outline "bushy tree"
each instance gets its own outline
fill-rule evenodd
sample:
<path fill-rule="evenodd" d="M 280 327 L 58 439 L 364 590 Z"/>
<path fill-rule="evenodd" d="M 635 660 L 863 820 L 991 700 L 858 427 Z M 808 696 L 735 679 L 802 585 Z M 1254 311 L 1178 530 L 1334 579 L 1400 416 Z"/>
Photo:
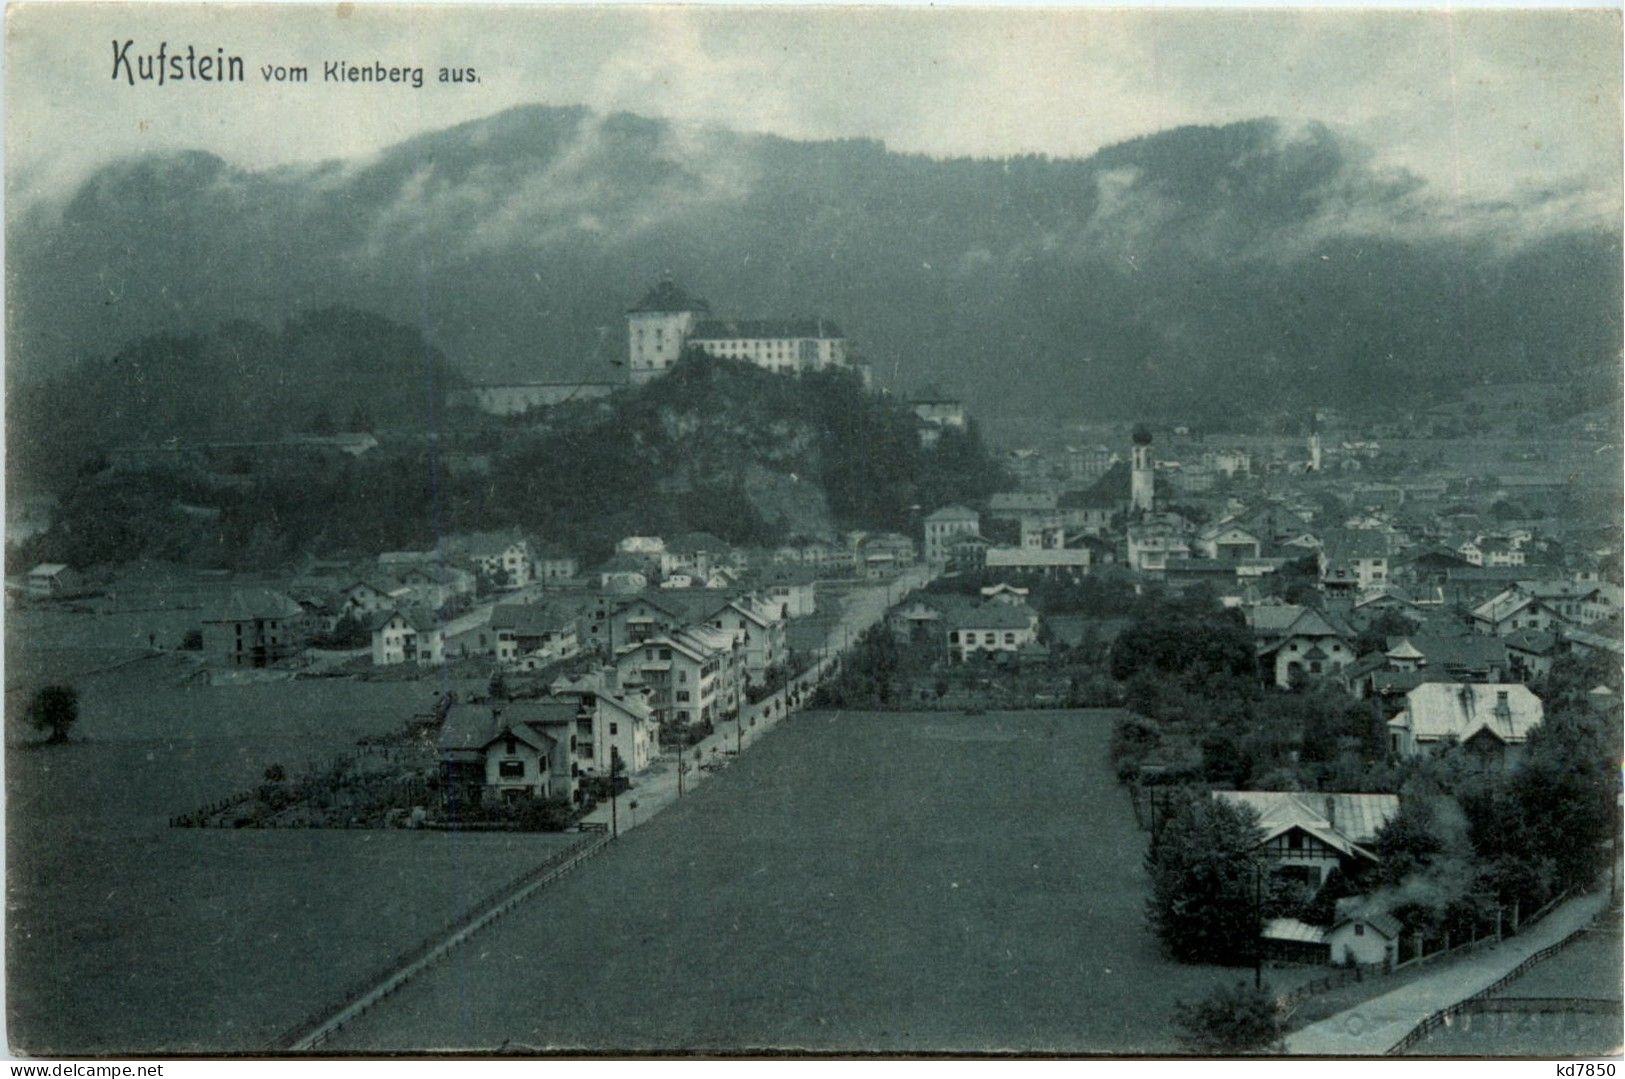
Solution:
<path fill-rule="evenodd" d="M 42 687 L 35 693 L 28 706 L 27 717 L 30 724 L 37 729 L 48 733 L 47 742 L 51 744 L 65 743 L 68 739 L 70 730 L 78 720 L 78 695 L 76 689 L 69 685 L 54 684 Z"/>
<path fill-rule="evenodd" d="M 1209 797 L 1188 797 L 1175 806 L 1161 830 L 1155 850 L 1148 852 L 1147 867 L 1152 887 L 1146 910 L 1151 928 L 1168 953 L 1178 961 L 1196 963 L 1238 963 L 1252 960 L 1258 945 L 1257 894 L 1261 866 L 1257 854 L 1263 835 L 1252 809 Z"/>
<path fill-rule="evenodd" d="M 1221 986 L 1203 1000 L 1195 1003 L 1176 1002 L 1174 1023 L 1182 1046 L 1194 1055 L 1221 1056 L 1269 1051 L 1277 1047 L 1285 1031 L 1284 1020 L 1273 993 L 1267 985 L 1257 988 L 1243 982 L 1228 986 Z"/>

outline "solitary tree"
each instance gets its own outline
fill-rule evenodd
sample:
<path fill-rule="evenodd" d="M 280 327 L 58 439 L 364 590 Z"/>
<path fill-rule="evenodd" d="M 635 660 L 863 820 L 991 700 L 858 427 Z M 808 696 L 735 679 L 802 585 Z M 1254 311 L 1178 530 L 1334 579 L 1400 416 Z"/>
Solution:
<path fill-rule="evenodd" d="M 1267 986 L 1255 988 L 1243 982 L 1230 987 L 1219 987 L 1205 999 L 1194 1004 L 1176 1003 L 1175 1023 L 1181 1042 L 1193 1053 L 1205 1056 L 1217 1056 L 1268 1051 L 1278 1043 L 1283 1033 L 1282 1018 L 1273 993 Z"/>
<path fill-rule="evenodd" d="M 1175 807 L 1160 829 L 1157 846 L 1146 856 L 1152 891 L 1147 904 L 1148 922 L 1169 954 L 1179 961 L 1197 963 L 1239 963 L 1253 960 L 1258 943 L 1260 870 L 1256 852 L 1264 836 L 1251 809 L 1208 797 L 1196 796 Z"/>
<path fill-rule="evenodd" d="M 78 719 L 78 692 L 70 685 L 48 685 L 38 690 L 30 702 L 27 714 L 28 722 L 38 730 L 49 732 L 47 743 L 54 744 L 66 742 L 71 728 Z"/>

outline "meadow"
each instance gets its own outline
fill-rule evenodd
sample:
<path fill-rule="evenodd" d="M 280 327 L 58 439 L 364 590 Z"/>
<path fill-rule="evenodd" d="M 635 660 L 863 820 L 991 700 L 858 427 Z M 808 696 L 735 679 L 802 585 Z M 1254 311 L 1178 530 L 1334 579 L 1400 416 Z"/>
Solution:
<path fill-rule="evenodd" d="M 7 707 L 7 1013 L 12 1049 L 31 1054 L 246 1051 L 264 1048 L 299 1019 L 574 837 L 366 831 L 254 831 L 170 829 L 168 819 L 258 783 L 271 762 L 294 769 L 346 752 L 358 736 L 387 732 L 432 709 L 438 692 L 483 687 L 439 680 L 370 683 L 329 679 L 211 688 L 184 657 L 160 656 L 76 680 L 82 716 L 69 745 L 43 746 Z"/>
<path fill-rule="evenodd" d="M 1174 1003 L 1250 977 L 1251 970 L 1179 965 L 1163 957 L 1144 925 L 1144 838 L 1110 769 L 1106 747 L 1116 712 L 1084 710 L 983 715 L 808 713 L 793 717 L 722 773 L 562 881 L 345 1030 L 327 1048 L 338 1051 L 516 1047 L 724 1052 L 756 1049 L 1164 1053 L 1178 1050 L 1170 1019 Z"/>

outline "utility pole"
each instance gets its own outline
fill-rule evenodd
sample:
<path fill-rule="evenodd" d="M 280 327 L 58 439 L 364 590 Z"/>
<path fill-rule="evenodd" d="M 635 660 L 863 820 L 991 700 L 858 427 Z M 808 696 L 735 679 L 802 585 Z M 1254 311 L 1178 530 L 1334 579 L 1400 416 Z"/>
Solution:
<path fill-rule="evenodd" d="M 684 794 L 684 774 L 686 766 L 687 733 L 685 728 L 682 734 L 679 744 L 678 793 L 680 799 Z"/>
<path fill-rule="evenodd" d="M 620 765 L 620 759 L 618 753 L 618 748 L 612 745 L 609 772 L 611 795 L 612 823 L 612 838 L 618 838 L 617 788 L 616 781 L 617 775 Z"/>
<path fill-rule="evenodd" d="M 1262 863 L 1255 859 L 1254 863 L 1255 873 L 1255 939 L 1254 943 L 1255 959 L 1255 989 L 1262 989 L 1262 906 L 1261 901 Z"/>

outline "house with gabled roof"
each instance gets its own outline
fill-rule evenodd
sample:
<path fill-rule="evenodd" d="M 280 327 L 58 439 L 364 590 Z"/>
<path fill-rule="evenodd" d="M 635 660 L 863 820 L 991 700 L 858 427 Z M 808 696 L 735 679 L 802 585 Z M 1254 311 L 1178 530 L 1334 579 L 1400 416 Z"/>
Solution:
<path fill-rule="evenodd" d="M 1524 630 L 1549 632 L 1564 625 L 1566 621 L 1558 611 L 1544 600 L 1537 598 L 1521 588 L 1513 585 L 1480 604 L 1472 610 L 1470 617 L 1474 631 L 1483 635 L 1502 636 Z"/>
<path fill-rule="evenodd" d="M 203 651 L 234 666 L 265 667 L 297 655 L 303 647 L 304 611 L 296 602 L 281 592 L 263 588 L 232 590 L 220 611 L 202 621 Z"/>
<path fill-rule="evenodd" d="M 1390 794 L 1253 791 L 1213 791 L 1215 799 L 1254 810 L 1263 836 L 1259 849 L 1277 876 L 1317 889 L 1335 867 L 1350 875 L 1379 860 L 1372 849 L 1379 829 L 1399 812 L 1399 796 Z"/>
<path fill-rule="evenodd" d="M 692 626 L 626 646 L 615 654 L 616 686 L 630 692 L 643 693 L 657 723 L 682 728 L 695 724 L 716 724 L 737 716 L 744 692 L 744 666 L 741 646 L 732 633 L 706 626 Z"/>
<path fill-rule="evenodd" d="M 631 775 L 644 771 L 659 753 L 659 726 L 643 694 L 623 690 L 616 685 L 613 670 L 603 669 L 574 680 L 562 679 L 552 684 L 551 693 L 558 698 L 578 700 L 575 758 L 584 774 L 607 777 L 617 755 L 624 774 Z"/>
<path fill-rule="evenodd" d="M 535 570 L 531 543 L 517 530 L 467 533 L 448 538 L 444 544 L 445 550 L 462 559 L 477 573 L 483 575 L 501 589 L 517 589 L 529 584 L 535 579 Z"/>
<path fill-rule="evenodd" d="M 1520 758 L 1529 734 L 1541 725 L 1544 716 L 1542 702 L 1527 686 L 1517 683 L 1466 684 L 1462 683 L 1430 683 L 1418 686 L 1407 694 L 1404 708 L 1388 721 L 1391 748 L 1398 756 L 1409 757 L 1449 744 L 1464 746 L 1487 770 L 1512 767 Z"/>
<path fill-rule="evenodd" d="M 546 698 L 537 700 L 452 705 L 446 712 L 437 743 L 441 761 L 447 813 L 454 816 L 458 805 L 477 805 L 496 800 L 511 803 L 528 800 L 559 799 L 580 803 L 580 767 L 575 759 L 578 700 Z"/>
<path fill-rule="evenodd" d="M 367 625 L 371 636 L 372 658 L 375 666 L 413 664 L 421 666 L 438 665 L 444 662 L 444 640 L 442 626 L 431 612 L 422 607 L 406 606 L 401 608 L 376 612 Z"/>
<path fill-rule="evenodd" d="M 1355 529 L 1330 532 L 1323 537 L 1323 545 L 1318 556 L 1322 589 L 1328 596 L 1338 594 L 1355 595 L 1388 581 L 1390 549 L 1388 539 L 1382 532 Z"/>
<path fill-rule="evenodd" d="M 489 626 L 494 638 L 495 655 L 499 663 L 524 670 L 531 670 L 576 655 L 580 650 L 578 622 L 572 612 L 553 604 L 497 604 L 492 611 Z"/>
<path fill-rule="evenodd" d="M 1310 607 L 1288 604 L 1262 604 L 1246 608 L 1244 615 L 1253 634 L 1261 671 L 1267 682 L 1282 688 L 1291 688 L 1297 680 L 1322 678 L 1336 674 L 1355 660 L 1354 635 L 1348 628 L 1330 615 Z"/>
<path fill-rule="evenodd" d="M 995 601 L 955 609 L 945 617 L 948 652 L 953 659 L 963 662 L 977 655 L 1004 656 L 1015 655 L 1024 647 L 1036 641 L 1039 619 L 1036 611 L 1025 604 Z"/>
<path fill-rule="evenodd" d="M 1231 562 L 1262 557 L 1263 542 L 1256 533 L 1234 520 L 1226 520 L 1205 528 L 1198 534 L 1196 546 L 1204 558 Z"/>

